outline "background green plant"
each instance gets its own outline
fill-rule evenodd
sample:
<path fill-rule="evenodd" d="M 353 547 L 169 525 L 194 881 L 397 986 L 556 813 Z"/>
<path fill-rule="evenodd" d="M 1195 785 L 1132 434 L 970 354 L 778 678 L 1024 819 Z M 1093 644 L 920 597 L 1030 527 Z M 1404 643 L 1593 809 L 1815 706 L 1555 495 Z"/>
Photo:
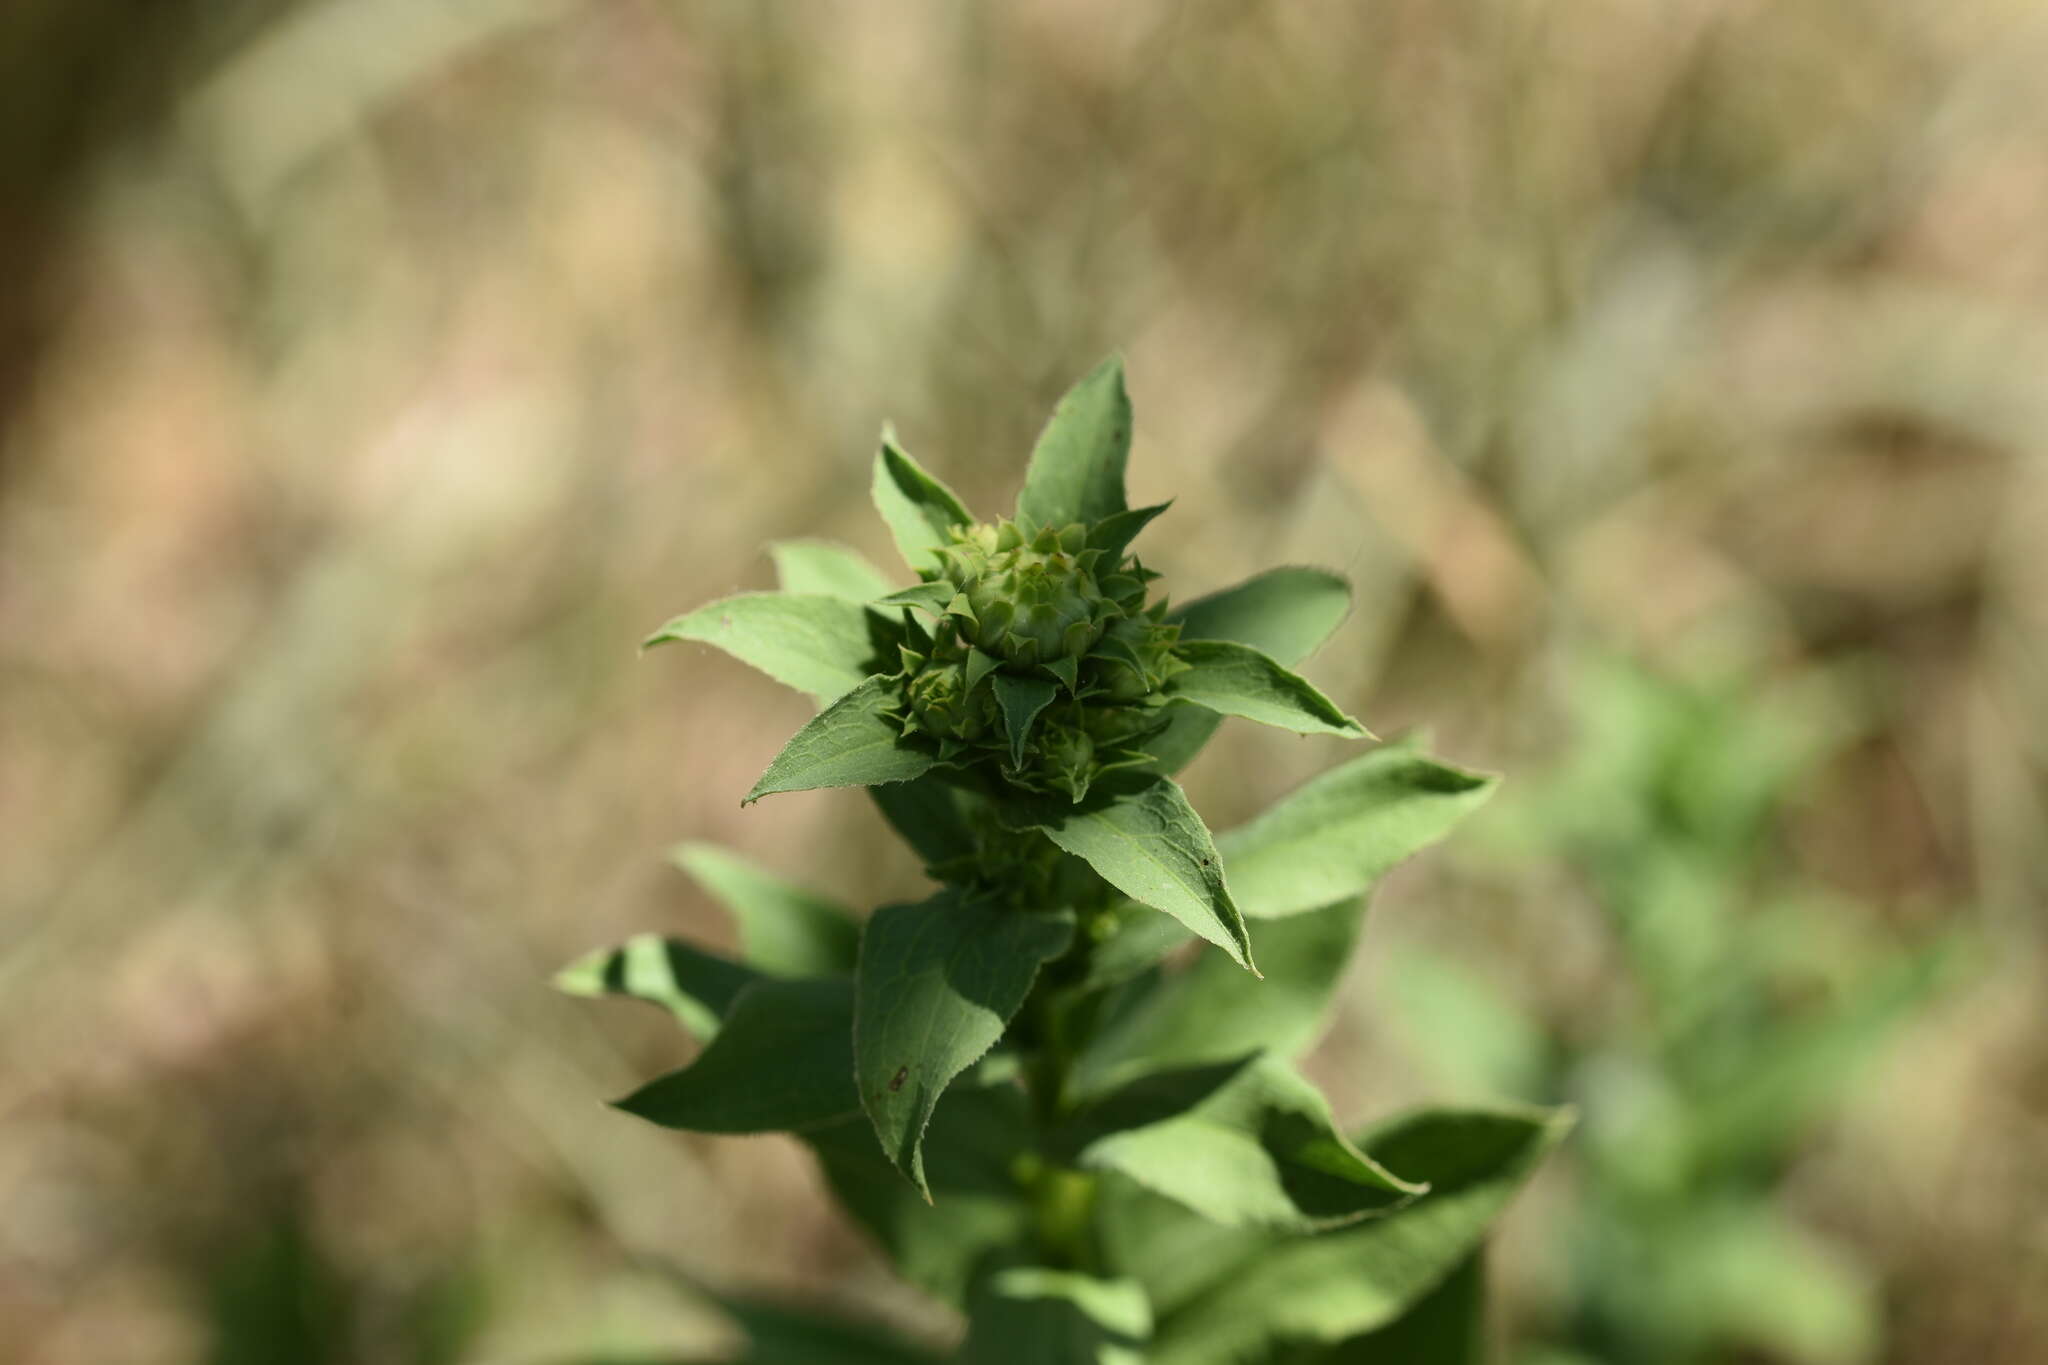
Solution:
<path fill-rule="evenodd" d="M 1442 751 L 1513 777 L 1481 819 L 1514 824 L 1574 757 L 1579 657 L 1618 655 L 1687 691 L 1844 679 L 1849 737 L 1792 746 L 1811 758 L 1774 816 L 1771 884 L 1818 889 L 1854 960 L 1965 935 L 1957 977 L 1904 1019 L 1754 1188 L 1870 1287 L 1886 1363 L 2048 1359 L 2042 1279 L 2044 780 L 2042 490 L 2044 28 L 2025 1 L 1191 3 L 815 6 L 688 0 L 165 4 L 16 0 L 0 23 L 9 288 L 0 300 L 0 1331 L 17 1361 L 198 1360 L 313 1322 L 337 1360 L 697 1355 L 739 1342 L 725 1304 L 856 1304 L 911 1334 L 942 1329 L 823 1198 L 806 1153 L 785 1139 L 675 1138 L 593 1104 L 680 1059 L 663 1016 L 554 999 L 533 984 L 582 947 L 646 928 L 731 947 L 716 901 L 647 855 L 684 828 L 864 907 L 914 896 L 924 881 L 859 801 L 791 794 L 771 823 L 735 803 L 810 709 L 726 660 L 701 661 L 686 691 L 626 643 L 675 605 L 773 585 L 762 541 L 815 536 L 890 555 L 867 506 L 873 432 L 887 413 L 920 436 L 972 506 L 1000 506 L 1063 383 L 1119 341 L 1147 403 L 1131 495 L 1176 501 L 1147 558 L 1191 595 L 1291 559 L 1342 569 L 1359 602 L 1314 664 L 1324 690 L 1386 734 L 1433 724 Z M 1309 1070 L 1343 1120 L 1501 1088 L 1421 1046 L 1413 953 L 1456 963 L 1576 1053 L 1632 1048 L 1631 971 L 1577 855 L 1548 843 L 1495 859 L 1480 826 L 1389 877 Z M 1504 1338 L 1615 1354 L 1579 1331 L 1570 1263 L 1541 1231 L 1579 1226 L 1576 1144 L 1546 1165 L 1503 1225 L 1487 1275 Z M 1182 775 L 1195 805 L 1226 830 L 1344 756 L 1341 740 L 1275 738 L 1229 721 Z M 275 1312 L 230 1313 L 220 1283 L 311 1284 Z M 1760 1024 L 1843 998 L 1807 972 Z M 1728 879 L 1720 905 L 1745 924 L 1755 879 Z"/>

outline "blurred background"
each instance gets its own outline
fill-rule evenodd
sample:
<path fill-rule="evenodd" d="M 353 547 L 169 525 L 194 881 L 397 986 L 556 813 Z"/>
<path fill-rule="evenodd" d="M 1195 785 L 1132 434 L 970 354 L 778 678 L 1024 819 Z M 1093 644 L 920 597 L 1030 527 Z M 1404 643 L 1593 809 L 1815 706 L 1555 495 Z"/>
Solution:
<path fill-rule="evenodd" d="M 553 996 L 547 977 L 572 955 L 647 928 L 730 942 L 728 926 L 662 856 L 678 838 L 719 840 L 857 904 L 921 884 L 865 802 L 830 792 L 736 805 L 808 704 L 695 646 L 635 657 L 638 638 L 673 612 L 770 579 L 764 540 L 827 537 L 895 565 L 865 489 L 880 423 L 984 512 L 1005 509 L 1050 402 L 1107 350 L 1124 349 L 1138 413 L 1133 499 L 1179 498 L 1143 546 L 1182 598 L 1288 560 L 1347 571 L 1358 607 L 1307 671 L 1383 734 L 1427 725 L 1445 756 L 1511 778 L 1484 817 L 1388 882 L 1317 1071 L 1350 1119 L 1426 1098 L 1574 1101 L 1582 1126 L 1508 1223 L 1494 1260 L 1503 1361 L 2028 1364 L 2048 1360 L 2048 571 L 2048 7 L 2019 0 L 1443 0 L 845 5 L 637 0 L 10 0 L 0 29 L 0 1054 L 0 1339 L 17 1362 L 529 1362 L 714 1351 L 732 1330 L 706 1293 L 800 1296 L 945 1339 L 952 1325 L 892 1282 L 791 1144 L 663 1134 L 600 1105 L 687 1054 L 660 1018 Z M 1187 775 L 1198 805 L 1225 828 L 1341 753 L 1230 725 Z"/>

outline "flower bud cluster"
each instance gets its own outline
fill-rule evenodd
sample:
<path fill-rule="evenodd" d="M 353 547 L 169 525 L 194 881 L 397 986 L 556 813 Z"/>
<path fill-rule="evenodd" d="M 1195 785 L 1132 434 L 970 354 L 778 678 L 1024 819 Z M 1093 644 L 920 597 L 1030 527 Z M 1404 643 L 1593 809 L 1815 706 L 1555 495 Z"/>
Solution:
<path fill-rule="evenodd" d="M 1165 622 L 1165 601 L 1146 605 L 1147 586 L 1157 576 L 1107 542 L 1105 529 L 1077 524 L 1029 530 L 1009 521 L 955 528 L 926 581 L 953 589 L 930 629 L 918 625 L 903 652 L 903 704 L 898 713 L 906 732 L 935 739 L 944 758 L 1029 790 L 1063 794 L 1077 802 L 1103 773 L 1147 762 L 1139 746 L 1166 725 L 1164 684 L 1187 666 L 1174 655 L 1180 627 Z M 1004 677 L 1057 685 L 1053 699 L 1034 717 L 1022 745 L 1013 744 L 996 684 Z"/>

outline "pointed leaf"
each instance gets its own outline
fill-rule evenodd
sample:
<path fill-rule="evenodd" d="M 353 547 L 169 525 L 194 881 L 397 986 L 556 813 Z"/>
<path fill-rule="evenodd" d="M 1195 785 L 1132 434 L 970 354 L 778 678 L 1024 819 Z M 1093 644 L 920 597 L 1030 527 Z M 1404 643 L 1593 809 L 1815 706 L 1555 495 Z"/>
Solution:
<path fill-rule="evenodd" d="M 1264 980 L 1251 977 L 1219 954 L 1204 953 L 1185 970 L 1167 978 L 1130 1010 L 1104 1024 L 1074 1065 L 1073 1090 L 1080 1097 L 1097 1096 L 1135 1077 L 1157 1071 L 1223 1061 L 1257 1049 L 1288 1059 L 1306 1050 L 1320 1032 L 1333 990 L 1349 959 L 1364 913 L 1363 899 L 1354 898 L 1262 927 L 1258 948 Z"/>
<path fill-rule="evenodd" d="M 1183 643 L 1175 652 L 1190 668 L 1172 678 L 1166 689 L 1169 696 L 1226 715 L 1234 715 L 1301 733 L 1330 733 L 1354 738 L 1369 737 L 1363 727 L 1344 713 L 1310 683 L 1253 648 L 1233 642 L 1196 640 Z"/>
<path fill-rule="evenodd" d="M 1403 746 L 1389 746 L 1361 756 L 1308 782 L 1252 821 L 1227 833 L 1219 842 L 1228 859 L 1233 890 L 1249 917 L 1274 918 L 1300 913 L 1367 890 L 1394 864 L 1438 839 L 1491 794 L 1497 779 L 1454 769 Z"/>
<path fill-rule="evenodd" d="M 1182 605 L 1167 618 L 1181 625 L 1183 640 L 1226 640 L 1248 645 L 1292 668 L 1322 644 L 1350 611 L 1351 588 L 1343 577 L 1320 569 L 1289 566 L 1266 571 L 1234 586 Z"/>
<path fill-rule="evenodd" d="M 869 920 L 861 941 L 854 1043 L 860 1097 L 886 1154 L 920 1189 L 928 1192 L 921 1147 L 926 1128 L 945 1086 L 993 1046 L 1023 1001 L 1041 964 L 1063 953 L 1073 933 L 1072 917 L 1012 910 L 948 890 L 921 904 L 885 906 Z"/>
<path fill-rule="evenodd" d="M 652 1082 L 617 1103 L 617 1107 L 663 1126 L 705 1133 L 749 1133 L 802 1130 L 859 1112 L 860 1101 L 853 1077 L 851 1035 L 854 1004 L 854 983 L 844 979 L 788 980 L 765 978 L 739 993 L 722 1028 L 692 1065 Z"/>
<path fill-rule="evenodd" d="M 1154 1365 L 1206 1365 L 1219 1360 L 1262 1360 L 1282 1344 L 1339 1341 L 1387 1325 L 1442 1284 L 1480 1244 L 1487 1229 L 1544 1154 L 1571 1125 L 1568 1114 L 1538 1111 L 1425 1111 L 1385 1123 L 1361 1138 L 1360 1145 L 1390 1168 L 1431 1185 L 1429 1194 L 1385 1217 L 1309 1239 L 1247 1247 L 1247 1257 L 1163 1320 L 1150 1358 Z"/>
<path fill-rule="evenodd" d="M 940 580 L 915 585 L 888 593 L 873 600 L 871 605 L 882 608 L 913 607 L 935 617 L 942 616 L 958 591 L 950 582 Z"/>
<path fill-rule="evenodd" d="M 1012 762 L 1021 767 L 1024 761 L 1025 746 L 1033 723 L 1038 715 L 1057 695 L 1058 685 L 1045 679 L 1020 677 L 1006 673 L 996 673 L 993 685 L 1004 718 Z"/>
<path fill-rule="evenodd" d="M 829 596 L 864 604 L 891 591 L 892 586 L 886 574 L 854 549 L 833 543 L 813 540 L 773 542 L 768 549 L 776 569 L 779 587 L 787 594 Z"/>
<path fill-rule="evenodd" d="M 968 1338 L 958 1358 L 962 1365 L 1144 1365 L 1143 1347 L 1152 1330 L 1152 1314 L 1141 1287 L 1128 1279 L 1106 1280 L 1070 1271 L 1033 1266 L 1002 1269 L 989 1276 L 975 1295 Z"/>
<path fill-rule="evenodd" d="M 896 1171 L 878 1145 L 870 1122 L 863 1113 L 805 1134 L 838 1201 L 874 1237 L 898 1274 L 946 1303 L 965 1308 L 971 1282 L 988 1257 L 1030 1237 L 1033 1215 L 1014 1173 L 1034 1139 L 1027 1099 L 1013 1079 L 985 1080 L 977 1068 L 958 1079 L 940 1101 L 927 1132 L 926 1174 L 931 1194 L 930 1202 Z"/>
<path fill-rule="evenodd" d="M 1132 414 L 1120 356 L 1111 356 L 1078 382 L 1061 400 L 1035 445 L 1018 504 L 1018 518 L 1036 527 L 1098 522 L 1126 510 L 1124 479 L 1132 428 Z"/>
<path fill-rule="evenodd" d="M 1220 946 L 1240 965 L 1252 968 L 1251 951 L 1243 920 L 1224 882 L 1222 863 L 1208 831 L 1178 785 L 1166 778 L 1154 778 L 1133 790 L 1099 794 L 1078 805 L 1064 806 L 1054 802 L 1035 803 L 1019 814 L 1032 827 L 1042 829 L 1059 848 L 1087 862 L 1105 880 L 1132 899 L 1167 913 L 1207 940 Z"/>
<path fill-rule="evenodd" d="M 670 641 L 689 640 L 712 644 L 784 684 L 807 693 L 824 705 L 849 691 L 875 670 L 881 655 L 869 613 L 855 603 L 836 597 L 774 593 L 747 593 L 717 601 L 670 620 L 647 638 L 642 647 L 650 648 Z"/>
<path fill-rule="evenodd" d="M 743 801 L 747 805 L 769 794 L 820 788 L 879 785 L 918 778 L 938 764 L 936 756 L 902 736 L 899 725 L 886 714 L 899 704 L 898 688 L 891 679 L 872 676 L 815 717 L 791 739 Z"/>
<path fill-rule="evenodd" d="M 1427 1187 L 1401 1179 L 1354 1147 L 1338 1130 L 1323 1095 L 1285 1063 L 1271 1056 L 1146 1075 L 1080 1111 L 1061 1138 L 1083 1168 L 1113 1171 L 1220 1224 L 1304 1232 L 1332 1228 L 1403 1204 Z"/>
<path fill-rule="evenodd" d="M 1150 522 L 1170 507 L 1171 502 L 1118 512 L 1089 527 L 1088 547 L 1102 551 L 1102 572 L 1119 563 L 1133 540 Z"/>
<path fill-rule="evenodd" d="M 762 977 L 757 970 L 703 951 L 681 941 L 650 933 L 635 936 L 615 948 L 594 951 L 563 968 L 554 978 L 556 988 L 567 994 L 586 997 L 620 996 L 656 1004 L 670 1011 L 686 1030 L 701 1041 L 711 1039 L 739 993 Z"/>
<path fill-rule="evenodd" d="M 668 857 L 730 911 L 738 926 L 743 959 L 761 971 L 780 976 L 819 976 L 851 973 L 857 957 L 859 926 L 844 906 L 784 881 L 733 853 L 709 844 L 686 842 L 672 848 Z"/>
<path fill-rule="evenodd" d="M 871 491 L 875 505 L 888 526 L 907 565 L 920 574 L 939 565 L 934 550 L 947 543 L 949 528 L 973 524 L 974 518 L 955 495 L 896 445 L 892 435 L 885 432 L 876 460 Z"/>
<path fill-rule="evenodd" d="M 1247 645 L 1291 668 L 1314 651 L 1341 622 L 1350 609 L 1350 587 L 1343 578 L 1317 569 L 1285 567 L 1262 573 L 1238 585 L 1184 605 L 1167 618 L 1182 625 L 1182 640 L 1229 640 Z M 1174 708 L 1166 731 L 1146 743 L 1157 771 L 1171 775 L 1191 760 L 1220 726 L 1220 715 L 1200 709 Z"/>

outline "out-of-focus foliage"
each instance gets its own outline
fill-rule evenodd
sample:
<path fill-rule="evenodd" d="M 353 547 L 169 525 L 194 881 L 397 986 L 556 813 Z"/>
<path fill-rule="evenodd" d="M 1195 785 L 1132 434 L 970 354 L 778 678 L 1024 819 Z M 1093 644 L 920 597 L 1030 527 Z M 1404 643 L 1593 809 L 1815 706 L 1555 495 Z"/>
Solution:
<path fill-rule="evenodd" d="M 1508 774 L 1495 813 L 1548 856 L 1444 859 L 1394 877 L 1332 1041 L 1311 1066 L 1349 1119 L 1439 1089 L 1438 1051 L 1415 1044 L 1433 962 L 1464 963 L 1483 986 L 1460 1018 L 1471 1091 L 1573 1089 L 1610 1134 L 1673 1132 L 1658 1106 L 1720 1087 L 1728 1174 L 1676 1183 L 1656 1143 L 1575 1138 L 1525 1200 L 1487 1272 L 1514 1341 L 1627 1360 L 1627 1313 L 1589 1292 L 1596 1257 L 1621 1260 L 1659 1295 L 1675 1198 L 1716 1301 L 1759 1311 L 1835 1281 L 1866 1295 L 1877 1359 L 2024 1365 L 2048 1357 L 2048 1062 L 2040 907 L 2048 897 L 2048 573 L 2048 253 L 2047 15 L 2023 0 L 1567 0 L 834 6 L 649 0 L 352 0 L 164 5 L 143 25 L 105 5 L 16 0 L 5 23 L 4 219 L 15 278 L 0 311 L 0 1341 L 22 1362 L 245 1359 L 314 1326 L 335 1360 L 680 1358 L 741 1339 L 746 1322 L 644 1268 L 656 1256 L 725 1293 L 863 1305 L 889 1329 L 943 1345 L 956 1328 L 894 1292 L 859 1236 L 830 1221 L 795 1149 L 641 1133 L 585 1100 L 685 1059 L 660 1016 L 591 1018 L 544 984 L 575 950 L 644 928 L 716 937 L 712 903 L 647 852 L 684 837 L 737 846 L 836 900 L 871 905 L 915 889 L 912 860 L 878 853 L 879 818 L 803 795 L 761 820 L 733 803 L 807 709 L 705 653 L 685 684 L 628 646 L 675 606 L 769 585 L 764 538 L 835 539 L 886 557 L 866 510 L 868 439 L 885 414 L 970 506 L 1014 488 L 1046 405 L 1114 343 L 1147 399 L 1132 501 L 1179 498 L 1147 559 L 1192 597 L 1285 555 L 1347 572 L 1360 604 L 1315 665 L 1333 701 L 1388 733 L 1427 717 L 1438 752 Z M 1793 1124 L 1744 1066 L 1799 1055 L 1775 1024 L 1847 1017 L 1865 983 L 1953 941 L 1955 968 L 1853 1049 L 1863 1062 Z M 1227 723 L 1185 781 L 1226 828 L 1323 766 L 1313 739 L 1272 749 Z M 1667 741 L 1691 751 L 1666 811 L 1625 796 Z"/>

